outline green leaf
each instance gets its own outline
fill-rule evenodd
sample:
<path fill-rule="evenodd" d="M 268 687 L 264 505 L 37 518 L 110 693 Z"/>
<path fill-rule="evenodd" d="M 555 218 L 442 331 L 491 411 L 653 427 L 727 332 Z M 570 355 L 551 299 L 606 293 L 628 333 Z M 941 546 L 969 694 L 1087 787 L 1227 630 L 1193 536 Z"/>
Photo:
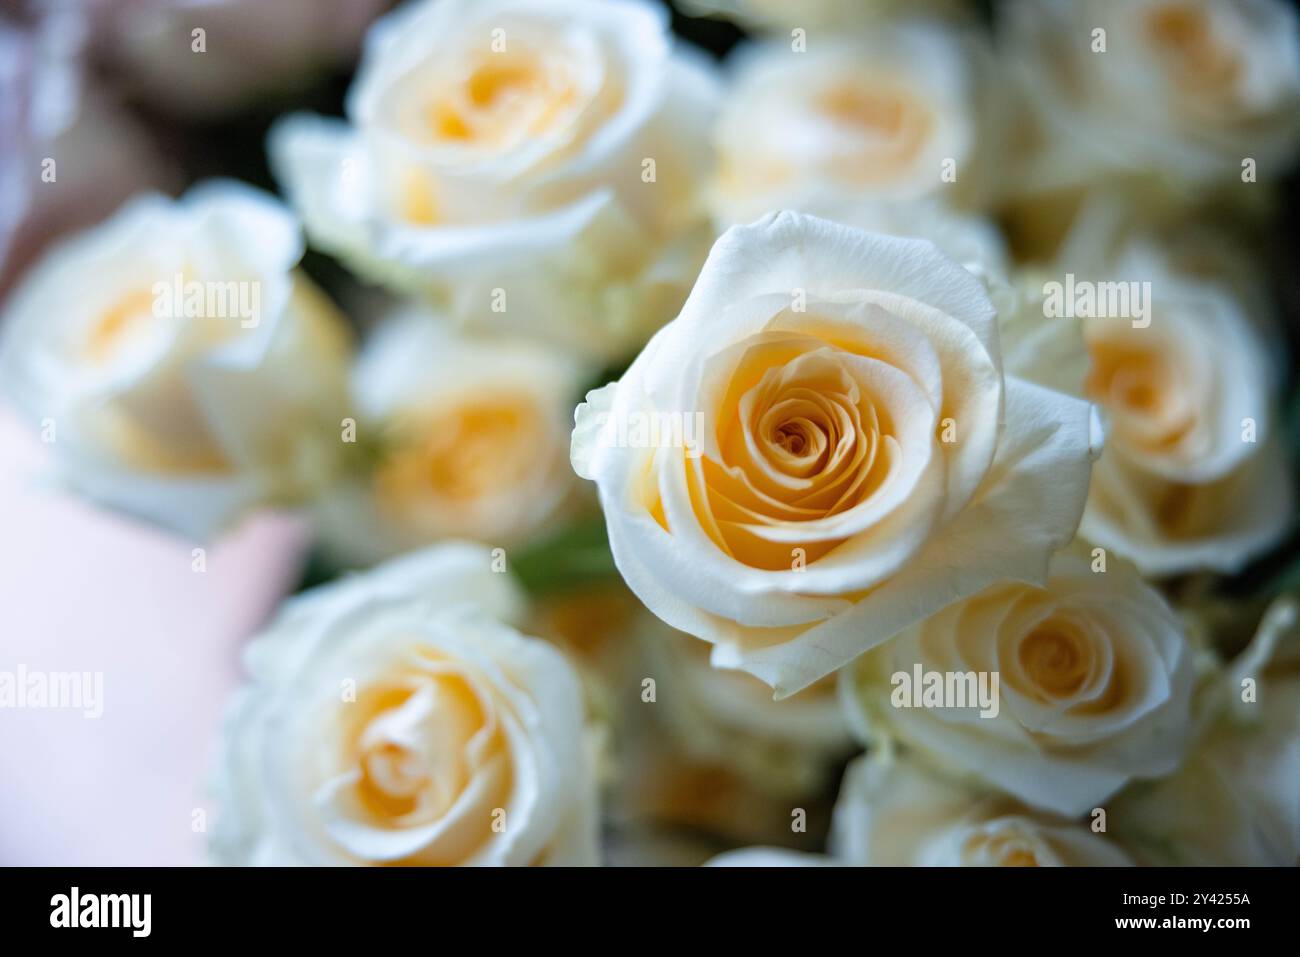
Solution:
<path fill-rule="evenodd" d="M 511 570 L 529 592 L 535 596 L 564 590 L 619 576 L 609 548 L 603 516 L 596 516 L 565 528 L 551 537 L 521 551 L 510 559 Z"/>

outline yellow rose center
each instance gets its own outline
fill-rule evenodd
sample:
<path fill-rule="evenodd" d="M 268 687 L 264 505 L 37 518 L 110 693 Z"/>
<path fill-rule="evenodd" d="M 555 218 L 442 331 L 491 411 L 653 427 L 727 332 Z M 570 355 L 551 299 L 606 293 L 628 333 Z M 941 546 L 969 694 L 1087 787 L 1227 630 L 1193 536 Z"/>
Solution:
<path fill-rule="evenodd" d="M 884 78 L 878 78 L 868 82 L 855 78 L 834 85 L 822 91 L 813 102 L 814 109 L 843 129 L 860 147 L 847 156 L 836 157 L 831 164 L 834 175 L 852 183 L 863 185 L 887 181 L 897 176 L 913 162 L 931 135 L 934 119 L 930 108 L 911 90 Z"/>
<path fill-rule="evenodd" d="M 1111 338 L 1096 339 L 1088 344 L 1091 364 L 1085 383 L 1086 394 L 1113 414 L 1115 435 L 1122 443 L 1155 451 L 1166 450 L 1179 442 L 1195 427 L 1195 409 L 1187 400 L 1187 389 L 1170 349 L 1138 330 Z"/>
<path fill-rule="evenodd" d="M 490 152 L 500 152 L 557 129 L 566 119 L 571 119 L 580 99 L 578 83 L 571 65 L 565 57 L 516 44 L 501 52 L 484 52 L 463 66 L 449 83 L 444 75 L 424 108 L 425 134 L 419 140 L 470 146 Z"/>
<path fill-rule="evenodd" d="M 1221 89 L 1231 86 L 1239 76 L 1243 65 L 1237 53 L 1220 42 L 1210 14 L 1197 3 L 1170 3 L 1158 6 L 1147 14 L 1146 27 L 1148 39 L 1177 75 L 1178 82 L 1206 89 Z"/>
<path fill-rule="evenodd" d="M 376 475 L 381 500 L 401 509 L 432 499 L 450 503 L 471 503 L 519 486 L 538 465 L 538 448 L 546 424 L 528 396 L 503 396 L 437 409 L 424 410 L 401 417 L 395 450 Z"/>
<path fill-rule="evenodd" d="M 437 656 L 428 657 L 429 669 L 404 669 L 358 691 L 357 700 L 342 707 L 339 768 L 355 770 L 354 805 L 374 826 L 405 827 L 436 821 L 452 811 L 486 763 L 506 746 L 493 714 L 466 677 L 453 670 L 439 668 Z M 485 798 L 498 804 L 506 801 L 508 777 L 496 776 L 497 786 Z M 482 823 L 484 832 L 488 823 L 485 811 Z"/>
<path fill-rule="evenodd" d="M 1027 842 L 1018 836 L 977 834 L 968 838 L 963 848 L 964 853 L 968 858 L 973 858 L 984 864 L 1003 867 L 1036 867 L 1040 866 L 1035 849 Z"/>
<path fill-rule="evenodd" d="M 150 290 L 138 289 L 126 293 L 104 310 L 90 328 L 84 342 L 85 353 L 90 360 L 99 363 L 107 362 L 114 356 L 134 337 L 143 332 L 149 323 L 159 321 L 154 317 L 153 308 L 154 298 Z"/>
<path fill-rule="evenodd" d="M 1090 656 L 1086 639 L 1067 623 L 1050 620 L 1041 624 L 1022 640 L 1018 649 L 1019 662 L 1024 672 L 1034 683 L 1037 688 L 1051 697 L 1067 697 L 1077 692 L 1087 679 L 1090 671 Z"/>
<path fill-rule="evenodd" d="M 868 500 L 884 483 L 896 461 L 898 451 L 891 414 L 854 367 L 852 354 L 840 352 L 820 339 L 779 335 L 756 336 L 733 372 L 720 406 L 729 413 L 719 420 L 718 437 L 721 459 L 703 461 L 705 487 L 699 491 L 697 511 L 719 545 L 749 566 L 776 570 L 791 567 L 791 543 L 763 536 L 764 530 L 796 526 L 845 512 Z M 840 544 L 838 539 L 802 543 L 809 562 Z"/>

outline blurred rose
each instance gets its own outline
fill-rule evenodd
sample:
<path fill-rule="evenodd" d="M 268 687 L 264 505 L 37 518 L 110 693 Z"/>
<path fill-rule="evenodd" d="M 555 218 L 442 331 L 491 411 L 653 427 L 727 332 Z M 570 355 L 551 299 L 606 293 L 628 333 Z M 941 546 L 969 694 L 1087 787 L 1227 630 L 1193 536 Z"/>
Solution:
<path fill-rule="evenodd" d="M 498 546 L 513 546 L 548 530 L 574 505 L 580 488 L 566 457 L 572 409 L 587 377 L 582 367 L 562 352 L 516 340 L 480 340 L 461 336 L 419 308 L 409 308 L 381 322 L 356 363 L 352 389 L 358 446 L 366 448 L 364 476 L 346 481 L 326 494 L 316 508 L 326 546 L 347 562 L 367 563 L 447 537 L 467 538 Z"/>
<path fill-rule="evenodd" d="M 1161 781 L 1132 786 L 1114 804 L 1115 829 L 1142 863 L 1167 866 L 1294 866 L 1300 863 L 1300 633 L 1297 629 L 1297 598 L 1292 595 L 1277 600 L 1264 616 L 1252 645 L 1226 669 L 1217 689 L 1225 706 L 1215 717 L 1185 766 L 1176 774 Z"/>
<path fill-rule="evenodd" d="M 774 209 L 800 209 L 828 192 L 846 199 L 915 199 L 928 196 L 958 205 L 981 202 L 989 172 L 985 144 L 997 140 L 998 109 L 988 82 L 987 52 L 972 35 L 927 22 L 886 25 L 850 37 L 818 38 L 804 49 L 791 48 L 798 41 L 773 41 L 734 53 L 734 80 L 717 125 L 718 176 L 710 195 L 716 217 L 723 225 L 746 222 Z"/>
<path fill-rule="evenodd" d="M 1108 423 L 1105 452 L 1096 465 L 1080 535 L 1133 561 L 1144 574 L 1164 576 L 1202 569 L 1234 573 L 1285 535 L 1294 515 L 1291 479 L 1275 418 L 1280 371 L 1267 343 L 1275 334 L 1262 311 L 1254 275 L 1233 269 L 1230 257 L 1202 255 L 1204 238 L 1167 244 L 1148 234 L 1116 238 L 1112 225 L 1100 226 L 1090 210 L 1081 217 L 1054 266 L 1026 274 L 1019 283 L 1023 295 L 1015 320 L 1001 323 L 1009 372 L 1080 394 L 1097 403 Z"/>
<path fill-rule="evenodd" d="M 442 302 L 457 318 L 492 328 L 552 337 L 588 354 L 609 355 L 636 348 L 679 305 L 707 243 L 696 184 L 709 162 L 707 139 L 714 80 L 698 63 L 674 51 L 663 10 L 632 0 L 564 0 L 544 5 L 516 0 L 433 0 L 410 5 L 375 25 L 347 102 L 348 122 L 301 115 L 285 119 L 271 132 L 271 158 L 315 241 L 373 279 Z"/>
<path fill-rule="evenodd" d="M 138 125 L 98 84 L 85 84 L 83 56 L 87 30 L 73 9 L 54 10 L 23 29 L 0 20 L 0 139 L 5 147 L 0 153 L 0 299 L 22 269 L 58 234 L 94 223 L 114 210 L 127 196 L 143 188 L 170 186 L 175 174 Z"/>
<path fill-rule="evenodd" d="M 301 237 L 290 215 L 268 196 L 235 183 L 214 182 L 196 188 L 181 202 L 154 195 L 137 198 L 106 223 L 53 249 L 26 277 L 8 302 L 0 342 L 0 378 L 29 425 L 53 445 L 61 478 L 90 496 L 190 536 L 208 538 L 253 504 L 298 501 L 312 484 L 326 480 L 329 464 L 341 448 L 337 431 L 344 399 L 348 339 L 340 316 L 316 289 L 293 269 L 302 254 Z"/>
<path fill-rule="evenodd" d="M 1253 159 L 1259 180 L 1275 179 L 1289 165 L 1300 130 L 1300 37 L 1294 8 L 1275 0 L 1030 0 L 1002 5 L 1006 15 L 1003 56 L 1026 99 L 1035 127 L 1029 134 L 1030 149 L 1008 170 L 1007 185 L 1013 193 L 1036 193 L 1135 176 L 1176 188 L 1187 199 L 1199 199 L 1208 183 L 1242 183 L 1243 159 Z M 1139 201 L 1152 201 L 1150 189 L 1133 197 Z"/>
<path fill-rule="evenodd" d="M 331 67 L 354 54 L 369 23 L 387 7 L 391 0 L 90 0 L 86 12 L 90 15 L 97 52 L 124 80 L 133 93 L 178 115 L 205 118 L 248 106 L 258 95 L 295 85 L 312 72 Z M 202 29 L 202 50 L 193 31 Z"/>
<path fill-rule="evenodd" d="M 1058 553 L 1045 587 L 1003 584 L 947 608 L 841 671 L 841 690 L 848 712 L 869 744 L 893 736 L 927 753 L 935 762 L 981 779 L 1031 805 L 1068 816 L 1081 814 L 1100 804 L 1132 778 L 1166 775 L 1181 763 L 1191 738 L 1192 660 L 1182 628 L 1169 605 L 1128 566 L 1114 560 L 1101 572 L 1085 551 Z M 911 683 L 917 664 L 924 673 L 999 676 L 991 703 L 971 697 L 969 707 L 909 707 L 894 700 L 900 686 L 892 677 L 901 671 Z M 921 689 L 912 685 L 912 694 L 919 704 Z"/>
<path fill-rule="evenodd" d="M 488 549 L 449 543 L 308 593 L 290 603 L 247 651 L 252 683 L 233 703 L 226 725 L 218 789 L 220 811 L 211 851 L 222 864 L 590 865 L 598 862 L 595 784 L 585 743 L 579 682 L 560 654 L 544 642 L 522 636 L 500 620 L 520 614 L 521 598 L 506 575 L 493 573 Z"/>
<path fill-rule="evenodd" d="M 1121 849 L 1085 825 L 1033 811 L 1003 797 L 990 796 L 929 773 L 920 766 L 885 754 L 857 759 L 847 770 L 836 807 L 831 843 L 832 855 L 848 864 L 876 866 L 1124 866 L 1133 863 Z"/>
<path fill-rule="evenodd" d="M 682 314 L 651 341 L 621 381 L 591 393 L 578 411 L 572 452 L 576 470 L 598 483 L 616 563 L 631 588 L 666 623 L 714 643 L 713 664 L 748 670 L 787 696 L 937 610 L 1002 579 L 1042 581 L 1049 554 L 1072 537 L 1084 499 L 1097 435 L 1090 405 L 1002 375 L 993 308 L 980 282 L 929 243 L 875 235 L 789 212 L 728 231 L 717 243 Z M 683 422 L 684 443 L 663 430 L 643 442 L 632 427 L 646 419 Z"/>

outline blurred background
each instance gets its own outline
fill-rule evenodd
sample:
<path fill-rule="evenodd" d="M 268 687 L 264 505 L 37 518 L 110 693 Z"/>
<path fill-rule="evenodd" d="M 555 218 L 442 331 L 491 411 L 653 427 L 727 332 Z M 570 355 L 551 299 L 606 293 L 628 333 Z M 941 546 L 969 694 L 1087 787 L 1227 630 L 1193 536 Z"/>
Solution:
<path fill-rule="evenodd" d="M 239 681 L 239 650 L 286 595 L 337 574 L 341 564 L 314 544 L 310 521 L 293 511 L 268 510 L 249 516 L 210 549 L 204 576 L 191 573 L 191 542 L 127 516 L 103 509 L 46 480 L 48 448 L 0 399 L 0 668 L 103 671 L 111 719 L 86 720 L 74 712 L 0 710 L 0 864 L 194 864 L 202 862 L 205 834 L 194 825 L 196 811 L 212 811 L 203 791 L 222 708 Z M 273 120 L 291 110 L 341 116 L 366 28 L 392 5 L 385 0 L 89 0 L 77 3 L 1 0 L 0 5 L 0 307 L 31 265 L 58 240 L 103 220 L 130 197 L 147 188 L 175 195 L 208 176 L 232 177 L 277 193 L 264 145 Z M 821 848 L 827 815 L 810 812 L 808 833 L 789 832 L 791 796 L 813 810 L 829 806 L 851 746 L 836 730 L 809 741 L 730 729 L 683 762 L 680 738 L 697 735 L 708 714 L 672 716 L 668 727 L 633 729 L 639 761 L 619 778 L 606 851 L 611 863 L 647 859 L 693 864 L 736 844 L 779 841 L 803 849 Z M 569 647 L 594 676 L 629 667 L 608 645 L 660 646 L 611 566 L 598 513 L 585 500 L 521 550 L 514 566 L 539 600 L 537 631 Z M 1276 316 L 1285 377 L 1282 427 L 1292 451 L 1300 444 L 1300 401 L 1295 374 L 1300 335 L 1300 276 L 1295 269 L 1294 239 L 1300 232 L 1300 178 L 1293 167 L 1270 185 L 1263 213 L 1234 214 L 1233 222 L 1261 269 Z M 677 37 L 719 62 L 765 29 L 789 35 L 764 16 L 706 16 L 698 5 L 668 5 Z M 1234 576 L 1213 582 L 1214 598 L 1245 603 L 1256 617 L 1266 597 L 1300 584 L 1294 534 Z M 340 308 L 360 337 L 392 301 L 325 253 L 309 249 L 302 266 Z M 1026 224 L 1022 204 L 1006 198 L 981 210 L 1000 226 L 1018 265 L 1052 259 L 1054 242 Z M 977 31 L 992 33 L 1000 4 L 925 4 Z M 206 22 L 211 53 L 203 57 L 169 55 L 197 16 Z M 1204 578 L 1189 574 L 1169 582 L 1170 594 L 1204 595 Z M 631 355 L 609 362 L 571 396 L 617 376 Z M 49 155 L 59 159 L 58 189 L 45 187 L 34 173 Z M 697 648 L 674 646 L 667 668 L 693 668 Z M 589 689 L 597 708 L 613 709 L 597 676 Z M 1250 623 L 1227 639 L 1244 642 Z M 704 701 L 725 692 L 701 688 Z"/>

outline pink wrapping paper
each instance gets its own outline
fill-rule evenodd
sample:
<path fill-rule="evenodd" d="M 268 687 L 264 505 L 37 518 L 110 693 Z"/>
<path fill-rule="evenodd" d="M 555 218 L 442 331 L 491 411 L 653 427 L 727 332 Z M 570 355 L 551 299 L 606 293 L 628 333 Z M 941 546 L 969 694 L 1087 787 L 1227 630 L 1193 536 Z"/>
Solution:
<path fill-rule="evenodd" d="M 77 711 L 0 708 L 0 865 L 178 865 L 203 863 L 203 811 L 209 825 L 214 813 L 205 792 L 222 710 L 240 678 L 240 647 L 296 583 L 307 546 L 307 533 L 298 518 L 280 514 L 259 515 L 207 550 L 205 573 L 192 571 L 191 544 L 95 506 L 49 484 L 44 475 L 46 450 L 7 407 L 0 406 L 0 670 L 103 672 L 103 716 L 94 720 Z"/>

